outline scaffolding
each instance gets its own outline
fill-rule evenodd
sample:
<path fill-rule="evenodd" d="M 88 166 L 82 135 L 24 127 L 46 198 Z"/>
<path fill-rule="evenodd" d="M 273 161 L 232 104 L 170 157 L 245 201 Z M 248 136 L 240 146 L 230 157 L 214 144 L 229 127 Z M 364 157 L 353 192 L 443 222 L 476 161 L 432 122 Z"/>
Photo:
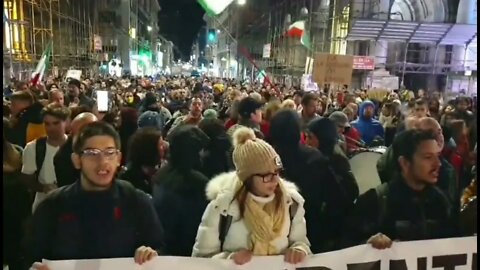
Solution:
<path fill-rule="evenodd" d="M 90 0 L 4 0 L 4 13 L 8 20 L 4 32 L 4 58 L 9 59 L 11 74 L 20 79 L 27 79 L 32 70 L 49 44 L 53 43 L 49 63 L 50 68 L 56 66 L 58 71 L 57 77 L 67 70 L 73 68 L 88 71 L 96 61 L 93 49 L 93 44 L 96 21 L 95 11 L 96 0 Z M 52 74 L 50 69 L 47 73 Z"/>

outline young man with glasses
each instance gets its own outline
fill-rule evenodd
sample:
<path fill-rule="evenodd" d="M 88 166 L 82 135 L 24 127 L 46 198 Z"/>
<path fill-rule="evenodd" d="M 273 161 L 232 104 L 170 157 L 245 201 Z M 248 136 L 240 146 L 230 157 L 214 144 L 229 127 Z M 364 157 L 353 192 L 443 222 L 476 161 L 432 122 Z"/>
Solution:
<path fill-rule="evenodd" d="M 39 206 L 33 217 L 33 228 L 30 246 L 33 261 L 41 261 L 42 259 L 55 260 L 111 258 L 134 256 L 136 263 L 141 264 L 154 258 L 162 246 L 162 228 L 149 196 L 143 192 L 136 189 L 130 184 L 124 181 L 115 179 L 115 175 L 121 160 L 120 143 L 119 135 L 109 123 L 95 122 L 84 126 L 74 141 L 72 159 L 74 166 L 81 171 L 80 180 L 71 185 L 60 188 L 47 197 Z M 34 263 L 32 269 L 43 270 L 48 269 L 45 264 Z"/>

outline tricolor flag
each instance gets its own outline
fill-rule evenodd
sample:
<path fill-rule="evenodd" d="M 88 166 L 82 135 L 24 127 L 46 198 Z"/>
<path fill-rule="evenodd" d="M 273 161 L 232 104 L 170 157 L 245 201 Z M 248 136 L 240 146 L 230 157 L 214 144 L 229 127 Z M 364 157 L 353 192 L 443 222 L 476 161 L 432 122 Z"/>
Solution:
<path fill-rule="evenodd" d="M 224 10 L 228 7 L 227 6 L 233 2 L 233 0 L 198 0 L 198 2 L 204 9 L 209 16 L 214 16 L 219 14 Z"/>
<path fill-rule="evenodd" d="M 301 44 L 307 48 L 307 49 L 311 49 L 311 44 L 308 31 L 305 30 L 305 22 L 306 21 L 302 20 L 301 21 L 297 21 L 290 25 L 287 30 L 286 35 L 290 37 L 295 37 L 300 38 Z"/>
<path fill-rule="evenodd" d="M 47 47 L 43 53 L 35 70 L 32 74 L 31 84 L 34 86 L 38 84 L 42 79 L 45 73 L 48 68 L 48 64 L 51 53 L 52 47 L 52 42 L 50 42 Z"/>

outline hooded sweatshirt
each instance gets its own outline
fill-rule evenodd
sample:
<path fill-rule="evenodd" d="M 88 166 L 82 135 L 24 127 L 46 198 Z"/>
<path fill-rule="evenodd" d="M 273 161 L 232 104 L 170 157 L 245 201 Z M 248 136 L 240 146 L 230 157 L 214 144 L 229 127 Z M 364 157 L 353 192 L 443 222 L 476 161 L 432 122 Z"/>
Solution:
<path fill-rule="evenodd" d="M 380 136 L 378 137 L 384 138 L 384 130 L 381 123 L 379 121 L 372 118 L 366 119 L 364 115 L 365 108 L 368 106 L 375 108 L 375 106 L 373 102 L 367 100 L 363 102 L 360 106 L 359 111 L 359 118 L 351 123 L 361 134 L 361 139 L 368 145 L 373 141 L 375 137 Z"/>

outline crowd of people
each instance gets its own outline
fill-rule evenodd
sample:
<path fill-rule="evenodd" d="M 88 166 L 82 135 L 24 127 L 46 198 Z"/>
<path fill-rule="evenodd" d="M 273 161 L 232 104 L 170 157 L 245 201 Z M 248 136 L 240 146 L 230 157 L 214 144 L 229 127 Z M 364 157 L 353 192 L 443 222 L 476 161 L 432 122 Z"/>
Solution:
<path fill-rule="evenodd" d="M 16 81 L 4 89 L 3 132 L 4 262 L 10 270 L 49 269 L 41 260 L 58 260 L 133 257 L 139 265 L 161 255 L 231 259 L 237 265 L 248 263 L 253 256 L 284 255 L 285 261 L 295 265 L 310 255 L 367 243 L 378 249 L 389 248 L 394 241 L 421 240 L 476 235 L 476 97 L 459 96 L 447 101 L 437 92 L 399 90 L 375 97 L 368 91 L 328 90 L 317 92 L 305 92 L 295 88 L 244 83 L 229 79 L 209 78 L 160 77 L 156 78 L 86 78 L 82 81 L 72 79 L 67 82 L 49 79 L 38 86 Z M 381 183 L 365 192 L 358 188 L 364 180 L 352 172 L 349 158 L 377 147 L 384 149 L 375 166 Z M 108 112 L 97 111 L 96 90 L 109 91 Z"/>

